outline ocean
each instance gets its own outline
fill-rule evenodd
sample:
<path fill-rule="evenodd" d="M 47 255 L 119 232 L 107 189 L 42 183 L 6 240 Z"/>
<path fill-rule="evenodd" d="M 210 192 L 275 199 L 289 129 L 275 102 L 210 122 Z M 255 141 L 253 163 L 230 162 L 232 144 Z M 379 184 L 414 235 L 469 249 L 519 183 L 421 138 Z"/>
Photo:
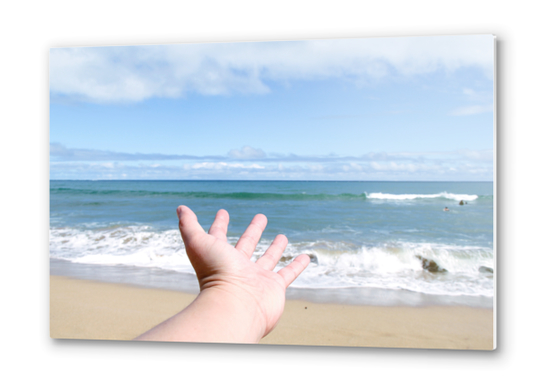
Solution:
<path fill-rule="evenodd" d="M 289 288 L 290 296 L 339 302 L 343 300 L 376 304 L 387 298 L 398 304 L 441 303 L 449 302 L 491 307 L 494 295 L 494 199 L 492 182 L 379 182 L 299 181 L 63 181 L 51 180 L 50 185 L 50 251 L 51 273 L 163 288 L 197 291 L 197 283 L 178 230 L 176 207 L 182 204 L 192 208 L 205 230 L 209 228 L 217 211 L 224 207 L 230 214 L 228 241 L 234 245 L 256 213 L 264 213 L 268 219 L 268 225 L 253 257 L 254 261 L 261 256 L 277 234 L 285 234 L 290 242 L 277 268 L 283 267 L 300 253 L 311 255 L 311 264 Z"/>

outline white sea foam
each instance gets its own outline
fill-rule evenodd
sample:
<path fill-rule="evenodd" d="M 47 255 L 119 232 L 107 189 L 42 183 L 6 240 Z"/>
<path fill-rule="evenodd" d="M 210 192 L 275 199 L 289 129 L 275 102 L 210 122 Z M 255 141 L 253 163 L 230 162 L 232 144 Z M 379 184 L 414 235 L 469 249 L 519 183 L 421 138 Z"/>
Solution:
<path fill-rule="evenodd" d="M 292 286 L 308 288 L 370 287 L 407 290 L 431 294 L 466 295 L 491 297 L 493 293 L 493 277 L 488 268 L 493 268 L 493 249 L 485 247 L 471 247 L 426 243 L 388 243 L 360 246 L 345 242 L 313 241 L 290 243 L 276 269 L 284 267 L 296 256 L 302 253 L 311 254 L 313 261 Z M 103 229 L 56 228 L 50 230 L 50 257 L 67 260 L 77 263 L 108 265 L 127 265 L 145 268 L 151 267 L 194 274 L 178 230 L 158 231 L 146 226 L 129 226 Z M 252 260 L 261 257 L 270 244 L 271 240 L 264 239 L 258 244 Z M 434 273 L 423 268 L 421 260 L 431 261 L 448 272 Z M 234 245 L 238 238 L 228 238 L 230 244 Z"/>
<path fill-rule="evenodd" d="M 461 200 L 468 201 L 472 201 L 477 199 L 479 197 L 476 195 L 460 194 L 456 194 L 444 192 L 436 194 L 395 194 L 381 193 L 371 193 L 367 194 L 367 199 L 392 200 L 403 200 L 426 199 L 431 199 L 440 198 L 459 201 Z"/>
<path fill-rule="evenodd" d="M 153 231 L 147 226 L 130 226 L 126 227 L 103 229 L 89 229 L 83 230 L 71 228 L 51 229 L 50 234 L 50 257 L 67 260 L 77 263 L 108 265 L 128 265 L 142 267 L 155 267 L 174 270 L 181 272 L 189 272 L 193 271 L 180 236 L 177 230 L 159 232 Z"/>
<path fill-rule="evenodd" d="M 381 244 L 377 246 L 343 249 L 343 251 L 333 250 L 321 245 L 292 246 L 291 253 L 308 253 L 317 257 L 318 263 L 312 263 L 306 271 L 294 282 L 294 286 L 308 288 L 371 287 L 376 288 L 401 289 L 431 294 L 486 296 L 493 297 L 493 282 L 492 275 L 486 275 L 479 271 L 481 267 L 493 269 L 493 251 L 489 248 L 452 246 L 436 244 L 422 244 L 401 243 L 397 244 Z M 447 272 L 433 273 L 423 268 L 423 260 L 431 261 Z M 285 261 L 279 267 L 285 266 Z"/>

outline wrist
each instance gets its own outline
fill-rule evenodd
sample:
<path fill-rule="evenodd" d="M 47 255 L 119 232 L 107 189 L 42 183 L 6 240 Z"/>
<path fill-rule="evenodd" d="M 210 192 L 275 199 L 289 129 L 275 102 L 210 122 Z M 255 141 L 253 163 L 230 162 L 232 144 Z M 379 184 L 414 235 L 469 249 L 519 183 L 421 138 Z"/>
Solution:
<path fill-rule="evenodd" d="M 251 343 L 256 343 L 260 341 L 266 333 L 266 326 L 265 317 L 260 309 L 260 305 L 254 297 L 240 289 L 226 285 L 215 285 L 202 290 L 193 304 L 208 311 L 209 316 L 212 316 L 215 323 L 219 323 L 221 328 L 228 333 L 231 340 L 215 340 L 218 341 L 231 341 Z"/>

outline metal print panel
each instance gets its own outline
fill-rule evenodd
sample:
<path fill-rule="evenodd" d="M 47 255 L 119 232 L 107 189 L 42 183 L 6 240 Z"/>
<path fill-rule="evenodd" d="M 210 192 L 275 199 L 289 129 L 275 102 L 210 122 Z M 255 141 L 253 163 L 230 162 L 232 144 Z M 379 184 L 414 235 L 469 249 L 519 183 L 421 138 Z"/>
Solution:
<path fill-rule="evenodd" d="M 492 350 L 495 346 L 495 138 L 494 97 L 495 40 L 493 35 L 441 36 L 134 46 L 55 48 L 50 50 L 50 304 L 51 338 L 281 344 L 298 345 Z"/>

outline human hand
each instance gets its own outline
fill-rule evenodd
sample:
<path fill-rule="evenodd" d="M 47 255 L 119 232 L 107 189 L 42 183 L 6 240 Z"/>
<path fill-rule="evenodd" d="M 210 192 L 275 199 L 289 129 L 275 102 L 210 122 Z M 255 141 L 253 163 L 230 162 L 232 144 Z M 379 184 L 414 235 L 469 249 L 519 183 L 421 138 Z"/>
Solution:
<path fill-rule="evenodd" d="M 267 224 L 267 218 L 262 214 L 257 214 L 234 247 L 227 242 L 227 230 L 230 216 L 226 210 L 219 210 L 207 234 L 198 222 L 195 214 L 187 206 L 181 206 L 177 209 L 180 230 L 188 256 L 196 272 L 200 285 L 201 292 L 212 291 L 225 295 L 230 299 L 241 300 L 246 308 L 257 310 L 250 316 L 255 316 L 255 326 L 261 330 L 262 337 L 268 334 L 275 326 L 283 312 L 285 300 L 285 290 L 309 264 L 310 258 L 306 255 L 301 255 L 286 267 L 275 273 L 273 271 L 288 243 L 286 236 L 278 235 L 264 254 L 255 263 L 250 260 L 253 253 Z"/>
<path fill-rule="evenodd" d="M 267 224 L 267 218 L 261 214 L 256 215 L 235 246 L 230 245 L 227 241 L 227 232 L 229 216 L 226 210 L 219 210 L 207 234 L 200 225 L 195 214 L 187 206 L 178 206 L 177 211 L 179 219 L 179 227 L 185 246 L 187 254 L 195 270 L 200 286 L 200 293 L 194 302 L 182 311 L 139 337 L 138 340 L 147 340 L 211 342 L 257 342 L 274 328 L 283 312 L 285 301 L 285 290 L 309 264 L 310 258 L 306 255 L 300 255 L 287 266 L 275 273 L 274 269 L 288 243 L 286 236 L 278 235 L 264 254 L 255 263 L 250 260 L 253 253 Z"/>

